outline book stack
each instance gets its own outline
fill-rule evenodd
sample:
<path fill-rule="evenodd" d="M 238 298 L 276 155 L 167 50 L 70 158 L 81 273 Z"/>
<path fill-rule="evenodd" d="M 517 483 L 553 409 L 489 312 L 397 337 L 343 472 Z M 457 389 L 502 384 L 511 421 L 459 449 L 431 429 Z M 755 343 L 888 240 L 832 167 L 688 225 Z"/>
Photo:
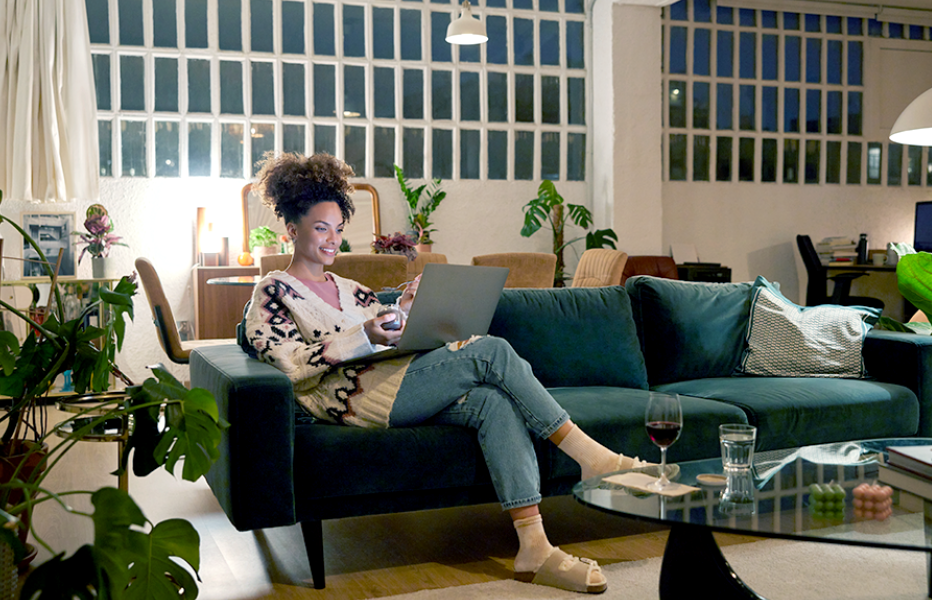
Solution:
<path fill-rule="evenodd" d="M 879 465 L 878 480 L 900 490 L 908 492 L 932 501 L 932 445 L 888 447 L 888 460 L 886 465 Z"/>
<path fill-rule="evenodd" d="M 816 250 L 823 265 L 832 266 L 843 266 L 856 264 L 857 260 L 857 245 L 855 241 L 848 237 L 840 236 L 834 236 L 825 238 L 816 245 Z"/>

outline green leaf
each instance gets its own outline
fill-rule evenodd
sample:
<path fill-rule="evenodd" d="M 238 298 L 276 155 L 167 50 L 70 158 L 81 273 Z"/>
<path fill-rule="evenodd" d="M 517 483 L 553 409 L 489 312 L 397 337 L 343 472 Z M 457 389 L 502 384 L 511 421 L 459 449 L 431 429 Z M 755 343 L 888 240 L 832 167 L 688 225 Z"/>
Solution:
<path fill-rule="evenodd" d="M 157 524 L 147 536 L 142 555 L 129 569 L 131 582 L 124 596 L 128 600 L 148 600 L 154 598 L 178 598 L 193 599 L 197 597 L 198 589 L 196 581 L 184 567 L 173 559 L 184 560 L 196 573 L 199 568 L 199 535 L 190 523 L 182 519 L 170 519 Z"/>
<path fill-rule="evenodd" d="M 881 330 L 885 330 L 909 333 L 914 333 L 914 331 L 909 327 L 898 321 L 886 316 L 881 316 L 876 324 L 875 323 L 874 329 Z"/>
<path fill-rule="evenodd" d="M 615 243 L 618 239 L 617 234 L 611 229 L 603 229 L 587 233 L 586 238 L 586 249 L 609 247 L 615 249 L 616 247 Z"/>
<path fill-rule="evenodd" d="M 590 227 L 593 222 L 591 212 L 585 207 L 580 205 L 568 204 L 567 206 L 569 210 L 569 216 L 573 223 L 580 227 L 585 228 Z"/>
<path fill-rule="evenodd" d="M 144 527 L 148 522 L 141 510 L 127 493 L 112 487 L 104 487 L 93 493 L 91 499 L 95 509 L 92 517 L 95 532 L 94 543 L 96 560 L 107 573 L 114 595 L 118 597 L 119 591 L 125 589 L 130 580 L 129 565 L 140 557 L 138 555 L 141 539 L 145 534 L 130 527 Z"/>
<path fill-rule="evenodd" d="M 913 254 L 907 254 L 899 257 L 896 268 L 898 287 L 903 296 L 927 316 L 932 315 L 932 254 L 925 252 L 920 252 Z"/>
<path fill-rule="evenodd" d="M 0 368 L 2 368 L 4 376 L 8 377 L 12 375 L 15 367 L 16 359 L 20 352 L 19 342 L 16 336 L 12 333 L 8 331 L 0 331 Z"/>
<path fill-rule="evenodd" d="M 70 600 L 107 600 L 116 597 L 108 579 L 107 573 L 95 558 L 95 553 L 92 545 L 83 545 L 69 558 L 63 560 L 64 553 L 55 556 L 36 567 L 26 579 L 19 598 L 34 600 L 60 600 L 66 598 Z"/>
<path fill-rule="evenodd" d="M 525 221 L 521 231 L 522 237 L 529 237 L 538 231 L 549 218 L 549 208 L 537 199 L 534 199 L 524 206 L 525 216 Z"/>

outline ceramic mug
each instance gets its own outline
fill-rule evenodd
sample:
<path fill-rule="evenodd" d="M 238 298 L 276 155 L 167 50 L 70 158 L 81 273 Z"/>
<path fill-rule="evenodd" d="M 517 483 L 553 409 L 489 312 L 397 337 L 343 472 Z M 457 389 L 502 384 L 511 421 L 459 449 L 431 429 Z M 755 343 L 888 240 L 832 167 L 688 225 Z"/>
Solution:
<path fill-rule="evenodd" d="M 874 266 L 881 266 L 885 264 L 887 257 L 886 253 L 874 253 L 872 256 L 872 261 Z"/>

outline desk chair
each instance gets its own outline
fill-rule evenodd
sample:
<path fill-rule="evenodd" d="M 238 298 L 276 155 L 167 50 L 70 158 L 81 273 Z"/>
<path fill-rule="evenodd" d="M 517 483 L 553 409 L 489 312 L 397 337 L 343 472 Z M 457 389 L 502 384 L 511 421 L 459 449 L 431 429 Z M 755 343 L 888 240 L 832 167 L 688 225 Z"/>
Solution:
<path fill-rule="evenodd" d="M 617 250 L 604 248 L 592 248 L 584 251 L 581 256 L 570 287 L 599 287 L 621 285 L 624 269 L 628 259 L 628 254 Z"/>
<path fill-rule="evenodd" d="M 509 271 L 504 288 L 550 288 L 554 286 L 556 262 L 557 258 L 555 254 L 527 252 L 508 252 L 473 256 L 471 265 L 485 266 L 508 267 Z"/>
<path fill-rule="evenodd" d="M 236 339 L 218 339 L 181 341 L 171 308 L 166 297 L 159 277 L 152 263 L 146 258 L 140 257 L 135 260 L 135 266 L 143 285 L 149 303 L 160 344 L 170 360 L 178 364 L 188 364 L 191 351 L 198 347 L 236 343 Z"/>
<path fill-rule="evenodd" d="M 652 255 L 638 255 L 634 256 L 629 256 L 623 270 L 621 283 L 623 286 L 628 278 L 637 275 L 644 275 L 677 280 L 679 279 L 678 271 L 674 259 L 668 256 Z"/>
<path fill-rule="evenodd" d="M 858 272 L 842 273 L 828 277 L 827 268 L 822 263 L 809 235 L 797 235 L 797 244 L 807 272 L 808 279 L 806 295 L 806 306 L 814 306 L 824 304 L 835 304 L 848 306 L 857 305 L 874 307 L 884 309 L 884 304 L 882 300 L 875 298 L 850 295 L 851 282 L 855 279 L 869 274 L 865 272 Z M 828 297 L 827 290 L 827 282 L 830 278 L 834 283 L 832 295 Z"/>

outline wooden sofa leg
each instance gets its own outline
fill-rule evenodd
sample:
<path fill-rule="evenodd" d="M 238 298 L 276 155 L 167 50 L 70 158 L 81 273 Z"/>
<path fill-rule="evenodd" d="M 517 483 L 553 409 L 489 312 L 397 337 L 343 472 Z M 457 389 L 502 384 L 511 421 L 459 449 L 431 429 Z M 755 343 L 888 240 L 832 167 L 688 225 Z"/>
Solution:
<path fill-rule="evenodd" d="M 324 557 L 322 526 L 322 520 L 309 520 L 301 522 L 301 528 L 308 557 L 315 589 L 325 589 Z"/>

